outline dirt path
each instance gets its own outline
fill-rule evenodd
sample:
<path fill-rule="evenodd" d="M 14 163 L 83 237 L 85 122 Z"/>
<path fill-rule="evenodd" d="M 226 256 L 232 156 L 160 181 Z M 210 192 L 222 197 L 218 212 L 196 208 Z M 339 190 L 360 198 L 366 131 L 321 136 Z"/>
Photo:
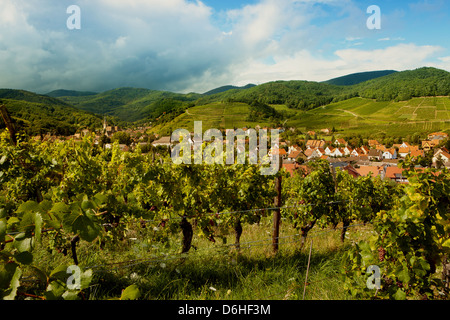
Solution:
<path fill-rule="evenodd" d="M 356 117 L 360 117 L 362 119 L 364 118 L 359 115 L 353 112 L 347 110 L 341 109 L 335 109 L 338 110 L 342 111 L 348 113 L 349 113 Z"/>

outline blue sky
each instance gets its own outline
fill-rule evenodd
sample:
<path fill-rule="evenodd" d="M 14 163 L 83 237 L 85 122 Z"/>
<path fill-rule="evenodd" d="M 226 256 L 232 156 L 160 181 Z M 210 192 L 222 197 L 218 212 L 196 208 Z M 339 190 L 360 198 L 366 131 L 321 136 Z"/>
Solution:
<path fill-rule="evenodd" d="M 450 0 L 421 0 L 403 1 L 381 0 L 129 0 L 0 0 L 0 88 L 18 88 L 43 93 L 60 88 L 78 90 L 102 91 L 117 87 L 129 86 L 180 92 L 204 92 L 219 86 L 229 84 L 235 85 L 256 84 L 277 80 L 301 80 L 320 81 L 355 72 L 391 69 L 401 71 L 426 66 L 432 66 L 450 71 Z M 81 30 L 69 30 L 65 24 L 70 15 L 65 11 L 71 4 L 80 7 Z M 366 11 L 370 5 L 377 5 L 381 12 L 381 29 L 369 30 L 365 24 L 371 14 Z"/>

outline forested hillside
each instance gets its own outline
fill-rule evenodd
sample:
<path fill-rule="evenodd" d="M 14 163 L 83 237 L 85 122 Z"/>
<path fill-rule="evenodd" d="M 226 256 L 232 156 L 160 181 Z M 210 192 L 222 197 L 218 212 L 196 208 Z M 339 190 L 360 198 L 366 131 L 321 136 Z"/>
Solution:
<path fill-rule="evenodd" d="M 16 90 L 2 89 L 0 92 L 0 104 L 5 105 L 15 125 L 17 130 L 22 131 L 30 135 L 36 135 L 49 133 L 59 135 L 71 135 L 81 128 L 90 128 L 92 129 L 100 127 L 102 122 L 102 117 L 94 114 L 77 109 L 70 105 L 64 102 L 54 98 L 22 90 Z M 0 121 L 0 129 L 5 127 L 3 121 Z"/>
<path fill-rule="evenodd" d="M 353 85 L 370 80 L 380 77 L 388 75 L 397 72 L 393 70 L 383 70 L 381 71 L 363 72 L 351 74 L 331 79 L 327 81 L 324 81 L 324 83 L 332 84 L 337 85 Z"/>

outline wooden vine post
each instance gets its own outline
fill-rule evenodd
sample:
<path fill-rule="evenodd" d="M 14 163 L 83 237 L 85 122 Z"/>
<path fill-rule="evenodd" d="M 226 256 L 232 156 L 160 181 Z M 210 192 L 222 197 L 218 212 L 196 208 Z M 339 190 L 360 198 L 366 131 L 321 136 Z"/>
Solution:
<path fill-rule="evenodd" d="M 277 193 L 274 200 L 274 207 L 276 208 L 273 215 L 273 227 L 272 240 L 273 252 L 277 254 L 279 247 L 279 233 L 281 218 L 281 211 L 282 201 L 281 197 L 282 187 L 282 177 L 278 175 L 275 179 L 275 189 Z M 278 154 L 278 170 L 277 172 L 281 169 L 282 165 L 282 157 Z"/>
<path fill-rule="evenodd" d="M 16 134 L 15 129 L 7 110 L 5 105 L 0 105 L 0 113 L 7 128 L 9 132 L 11 139 L 12 143 L 13 141 L 14 146 L 17 146 Z"/>

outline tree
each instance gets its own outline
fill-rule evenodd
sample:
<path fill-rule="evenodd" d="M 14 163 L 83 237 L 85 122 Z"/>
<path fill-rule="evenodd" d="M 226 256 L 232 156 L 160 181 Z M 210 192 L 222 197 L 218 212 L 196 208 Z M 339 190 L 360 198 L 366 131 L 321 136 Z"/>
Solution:
<path fill-rule="evenodd" d="M 119 132 L 114 133 L 112 137 L 111 138 L 111 142 L 119 141 L 117 142 L 120 144 L 125 144 L 128 146 L 130 145 L 132 141 L 131 136 L 127 133 L 123 131 L 119 131 Z"/>

